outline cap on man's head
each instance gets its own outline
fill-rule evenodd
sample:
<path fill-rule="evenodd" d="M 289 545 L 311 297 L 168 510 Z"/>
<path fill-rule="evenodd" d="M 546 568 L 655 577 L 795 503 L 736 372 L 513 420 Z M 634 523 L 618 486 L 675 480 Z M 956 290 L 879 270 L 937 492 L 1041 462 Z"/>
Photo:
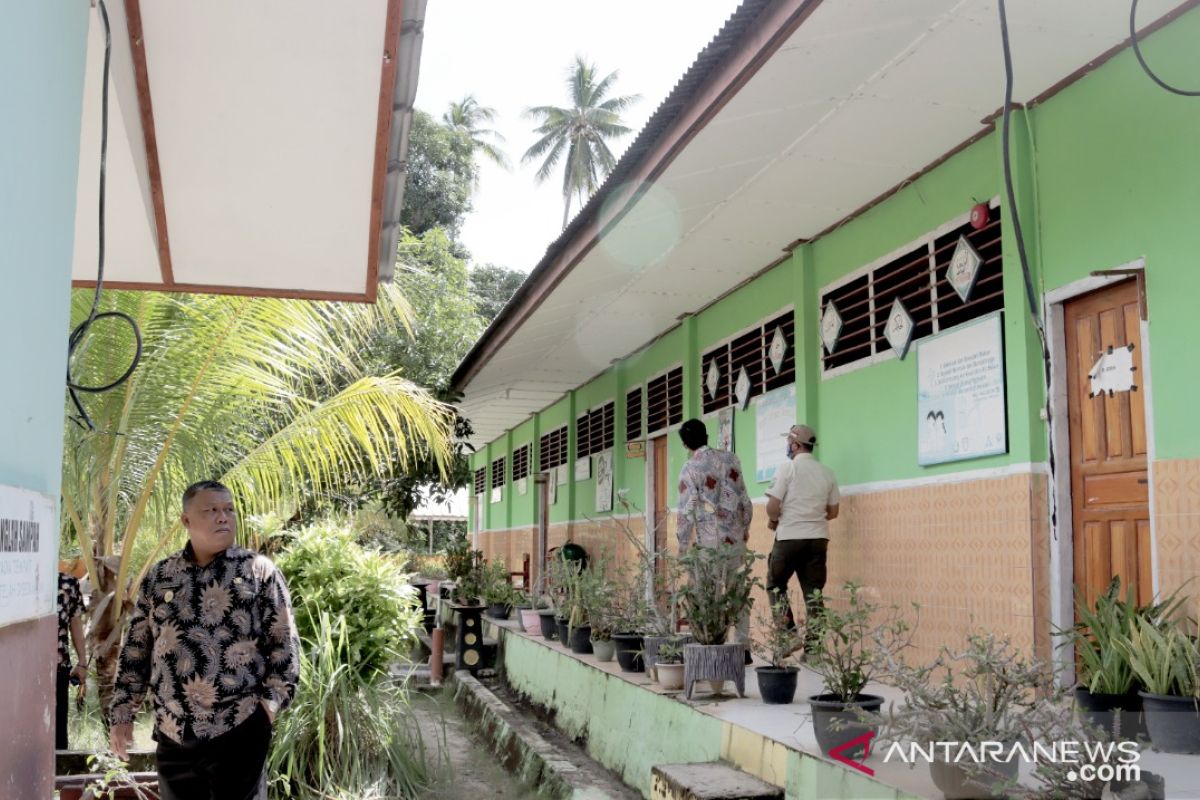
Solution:
<path fill-rule="evenodd" d="M 789 442 L 805 446 L 811 448 L 817 444 L 815 430 L 806 425 L 800 424 L 792 426 L 786 435 Z"/>

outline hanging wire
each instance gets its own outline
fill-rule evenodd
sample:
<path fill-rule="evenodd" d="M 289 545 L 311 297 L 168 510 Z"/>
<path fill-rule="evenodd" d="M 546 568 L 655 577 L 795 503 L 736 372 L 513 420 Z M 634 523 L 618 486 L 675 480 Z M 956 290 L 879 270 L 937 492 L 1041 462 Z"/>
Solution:
<path fill-rule="evenodd" d="M 78 413 L 72 420 L 89 431 L 95 431 L 96 427 L 79 397 L 79 393 L 105 393 L 121 385 L 133 374 L 142 356 L 142 336 L 136 321 L 128 314 L 118 311 L 99 312 L 105 268 L 106 192 L 106 160 L 108 137 L 109 97 L 109 82 L 111 55 L 111 30 L 105 0 L 98 0 L 97 5 L 104 30 L 105 43 L 102 84 L 101 132 L 99 171 L 98 231 L 98 255 L 97 274 L 92 305 L 88 317 L 70 332 L 66 381 L 70 397 Z M 79 383 L 72 377 L 72 360 L 76 351 L 84 341 L 93 324 L 107 318 L 122 320 L 132 329 L 136 344 L 135 353 L 127 369 L 115 380 L 107 384 L 90 386 Z"/>

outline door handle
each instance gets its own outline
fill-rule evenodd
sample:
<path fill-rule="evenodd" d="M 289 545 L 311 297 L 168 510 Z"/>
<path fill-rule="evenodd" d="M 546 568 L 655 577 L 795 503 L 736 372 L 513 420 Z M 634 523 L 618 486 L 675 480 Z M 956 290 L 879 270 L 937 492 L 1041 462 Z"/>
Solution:
<path fill-rule="evenodd" d="M 1147 485 L 1148 483 L 1148 479 L 1144 478 L 1142 479 L 1138 479 L 1137 482 L 1140 485 Z"/>

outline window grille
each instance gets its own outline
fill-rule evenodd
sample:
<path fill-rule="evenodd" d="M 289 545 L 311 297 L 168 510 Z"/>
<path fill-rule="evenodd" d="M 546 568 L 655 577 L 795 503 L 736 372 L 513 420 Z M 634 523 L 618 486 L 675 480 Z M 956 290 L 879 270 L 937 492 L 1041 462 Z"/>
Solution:
<path fill-rule="evenodd" d="M 520 480 L 529 476 L 531 445 L 525 444 L 515 450 L 513 454 L 513 463 L 512 468 L 514 481 Z"/>
<path fill-rule="evenodd" d="M 648 435 L 660 432 L 682 422 L 683 400 L 683 389 L 682 367 L 677 367 L 647 383 L 646 412 Z"/>
<path fill-rule="evenodd" d="M 1003 262 L 1001 250 L 1002 226 L 999 208 L 992 206 L 988 224 L 979 230 L 974 229 L 966 218 L 941 234 L 930 233 L 889 261 L 828 289 L 822 294 L 819 312 L 822 316 L 830 303 L 834 304 L 842 321 L 841 333 L 832 353 L 821 347 L 824 371 L 869 360 L 878 355 L 890 353 L 891 347 L 883 333 L 894 301 L 899 298 L 914 322 L 913 341 L 1003 308 Z M 965 303 L 947 279 L 947 270 L 960 238 L 966 239 L 982 259 L 974 285 Z"/>
<path fill-rule="evenodd" d="M 625 441 L 636 441 L 642 438 L 643 427 L 642 388 L 640 387 L 627 393 L 626 398 Z"/>

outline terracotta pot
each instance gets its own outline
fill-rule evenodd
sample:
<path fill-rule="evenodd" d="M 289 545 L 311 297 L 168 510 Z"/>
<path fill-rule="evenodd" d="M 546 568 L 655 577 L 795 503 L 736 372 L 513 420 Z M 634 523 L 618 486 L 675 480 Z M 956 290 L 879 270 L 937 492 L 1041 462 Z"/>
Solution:
<path fill-rule="evenodd" d="M 684 664 L 680 663 L 664 663 L 658 662 L 655 667 L 657 677 L 657 681 L 660 687 L 666 690 L 682 690 L 684 685 Z"/>

